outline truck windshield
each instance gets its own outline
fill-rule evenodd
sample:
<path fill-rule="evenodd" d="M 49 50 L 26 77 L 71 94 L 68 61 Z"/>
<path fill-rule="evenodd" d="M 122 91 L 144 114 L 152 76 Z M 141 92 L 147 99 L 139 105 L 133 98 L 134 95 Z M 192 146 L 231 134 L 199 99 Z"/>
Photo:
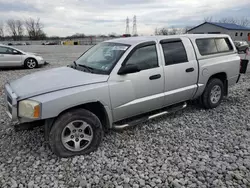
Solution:
<path fill-rule="evenodd" d="M 115 65 L 121 57 L 126 51 L 129 47 L 129 45 L 124 44 L 107 42 L 103 42 L 91 48 L 78 59 L 76 60 L 76 64 L 89 70 L 93 73 L 100 74 L 109 74 Z"/>

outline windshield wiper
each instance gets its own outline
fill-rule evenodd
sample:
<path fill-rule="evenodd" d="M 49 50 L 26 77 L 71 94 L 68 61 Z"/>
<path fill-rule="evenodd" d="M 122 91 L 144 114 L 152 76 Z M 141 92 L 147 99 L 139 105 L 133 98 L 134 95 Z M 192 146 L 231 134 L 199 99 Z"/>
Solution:
<path fill-rule="evenodd" d="M 78 65 L 77 65 L 75 61 L 74 60 L 73 64 L 70 64 L 66 66 L 74 69 L 76 69 Z"/>
<path fill-rule="evenodd" d="M 85 65 L 79 64 L 77 64 L 77 65 L 86 69 L 87 70 L 89 71 L 87 72 L 93 73 L 93 71 L 94 69 Z"/>

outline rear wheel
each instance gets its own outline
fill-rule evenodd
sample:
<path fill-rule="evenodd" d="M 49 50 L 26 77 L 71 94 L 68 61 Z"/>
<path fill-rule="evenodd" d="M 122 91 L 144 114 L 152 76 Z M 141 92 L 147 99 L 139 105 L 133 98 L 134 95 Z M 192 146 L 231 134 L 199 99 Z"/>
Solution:
<path fill-rule="evenodd" d="M 100 144 L 102 140 L 103 135 L 103 131 L 101 123 L 97 116 L 90 112 L 84 109 L 75 109 L 77 110 L 72 110 L 65 113 L 59 116 L 52 127 L 51 132 L 50 130 L 49 140 L 52 151 L 59 157 L 71 157 L 71 156 L 87 154 L 93 151 L 95 151 Z"/>
<path fill-rule="evenodd" d="M 33 58 L 29 58 L 25 60 L 25 67 L 29 69 L 33 69 L 37 67 L 38 65 L 37 61 Z"/>
<path fill-rule="evenodd" d="M 201 97 L 201 99 L 203 106 L 207 109 L 215 108 L 220 105 L 221 102 L 223 98 L 224 94 L 224 89 L 223 82 L 219 79 L 215 78 L 210 80 L 209 81 L 203 94 Z"/>

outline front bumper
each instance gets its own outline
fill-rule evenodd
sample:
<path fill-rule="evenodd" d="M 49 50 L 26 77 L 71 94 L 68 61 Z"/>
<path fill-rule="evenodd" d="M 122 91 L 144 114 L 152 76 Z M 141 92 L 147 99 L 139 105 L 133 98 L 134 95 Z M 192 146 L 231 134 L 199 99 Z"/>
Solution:
<path fill-rule="evenodd" d="M 45 60 L 44 59 L 40 59 L 39 61 L 38 59 L 38 65 L 45 65 Z"/>
<path fill-rule="evenodd" d="M 18 120 L 17 109 L 17 96 L 13 91 L 8 83 L 5 86 L 5 96 L 6 108 L 6 112 L 12 121 L 14 121 Z"/>
<path fill-rule="evenodd" d="M 36 56 L 35 58 L 37 61 L 38 65 L 44 65 L 45 63 L 45 61 L 42 56 Z"/>

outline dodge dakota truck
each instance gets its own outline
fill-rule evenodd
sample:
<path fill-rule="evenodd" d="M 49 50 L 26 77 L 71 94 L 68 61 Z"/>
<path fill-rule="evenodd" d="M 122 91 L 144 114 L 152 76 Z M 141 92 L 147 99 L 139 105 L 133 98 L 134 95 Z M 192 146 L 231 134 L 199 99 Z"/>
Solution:
<path fill-rule="evenodd" d="M 223 97 L 228 95 L 228 88 L 239 81 L 241 73 L 245 73 L 248 61 L 243 65 L 233 41 L 228 35 L 185 35 L 120 38 L 100 43 L 90 48 L 71 64 L 67 66 L 34 73 L 5 84 L 7 113 L 13 121 L 18 121 L 21 125 L 25 123 L 34 123 L 43 122 L 45 130 L 45 137 L 54 153 L 61 157 L 70 157 L 76 155 L 87 154 L 96 150 L 102 140 L 104 132 L 110 129 L 123 129 L 137 124 L 149 119 L 155 118 L 186 107 L 188 101 L 197 99 L 207 109 L 216 108 L 221 102 Z"/>

